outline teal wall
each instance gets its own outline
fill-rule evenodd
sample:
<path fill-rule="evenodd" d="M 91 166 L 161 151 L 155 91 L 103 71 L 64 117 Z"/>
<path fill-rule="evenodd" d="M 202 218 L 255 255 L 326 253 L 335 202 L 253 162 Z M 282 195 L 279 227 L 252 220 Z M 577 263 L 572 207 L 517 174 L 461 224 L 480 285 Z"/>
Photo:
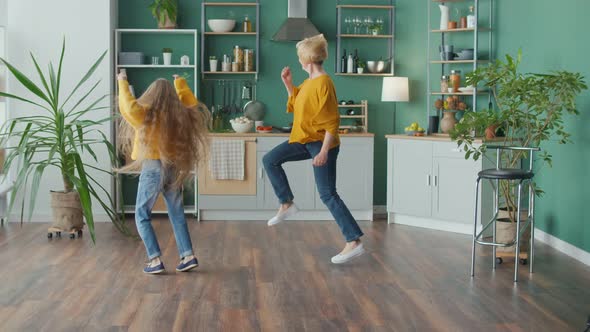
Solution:
<path fill-rule="evenodd" d="M 545 71 L 560 69 L 582 72 L 586 77 L 590 77 L 590 68 L 585 60 L 590 52 L 587 34 L 590 30 L 590 21 L 585 17 L 590 11 L 590 3 L 585 0 L 565 0 L 558 2 L 546 0 L 528 1 L 496 0 L 496 31 L 495 36 L 496 54 L 515 53 L 522 47 L 524 58 L 522 69 L 526 71 Z M 374 196 L 376 205 L 385 205 L 386 147 L 385 134 L 403 132 L 404 127 L 415 120 L 425 127 L 426 109 L 426 20 L 427 0 L 397 0 L 396 15 L 396 52 L 395 67 L 396 75 L 410 77 L 411 101 L 407 103 L 386 103 L 380 101 L 382 79 L 377 77 L 333 77 L 339 99 L 369 100 L 369 130 L 375 134 L 375 163 Z M 567 121 L 574 144 L 565 147 L 550 143 L 546 147 L 554 157 L 554 168 L 544 168 L 538 176 L 540 185 L 548 193 L 538 201 L 538 227 L 584 250 L 590 251 L 590 229 L 585 222 L 584 204 L 590 196 L 590 112 L 590 94 L 585 91 L 578 101 L 582 116 Z M 279 76 L 282 66 L 289 66 L 293 69 L 295 82 L 301 82 L 306 76 L 299 68 L 294 43 L 277 43 L 269 40 L 285 19 L 287 12 L 287 0 L 261 0 L 261 34 L 260 75 L 258 85 L 258 99 L 267 104 L 268 112 L 264 122 L 283 126 L 292 120 L 284 112 L 286 95 Z M 309 17 L 328 38 L 332 56 L 335 49 L 335 1 L 308 0 Z M 139 28 L 154 27 L 154 22 L 147 9 L 148 0 L 120 0 L 119 21 L 122 28 Z M 179 20 L 182 28 L 200 28 L 200 2 L 189 0 L 179 0 L 181 12 Z M 360 57 L 366 59 L 382 56 L 382 49 L 372 41 L 358 42 Z M 334 59 L 331 55 L 325 66 L 331 74 L 334 69 Z M 219 41 L 214 47 L 227 47 L 234 41 Z M 207 92 L 200 90 L 199 97 L 207 99 Z M 240 11 L 235 9 L 233 15 L 240 19 Z M 388 2 L 375 0 L 369 2 L 383 4 Z M 433 10 L 435 23 L 439 12 Z M 224 51 L 215 51 L 220 56 Z"/>

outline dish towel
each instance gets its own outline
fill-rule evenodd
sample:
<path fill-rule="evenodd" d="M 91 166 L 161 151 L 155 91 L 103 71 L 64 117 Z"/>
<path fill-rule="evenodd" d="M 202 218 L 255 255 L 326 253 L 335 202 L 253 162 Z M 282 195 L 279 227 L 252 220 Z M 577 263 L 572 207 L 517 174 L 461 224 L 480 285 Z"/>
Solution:
<path fill-rule="evenodd" d="M 216 180 L 244 180 L 245 150 L 245 140 L 213 140 L 211 143 L 211 154 L 209 166 L 211 177 Z"/>

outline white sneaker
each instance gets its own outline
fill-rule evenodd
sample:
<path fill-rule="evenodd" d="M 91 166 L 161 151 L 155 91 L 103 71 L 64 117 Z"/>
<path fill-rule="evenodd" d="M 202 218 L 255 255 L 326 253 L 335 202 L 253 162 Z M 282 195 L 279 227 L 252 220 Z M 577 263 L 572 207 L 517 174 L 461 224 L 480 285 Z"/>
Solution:
<path fill-rule="evenodd" d="M 358 246 L 348 252 L 344 254 L 339 254 L 331 258 L 331 262 L 335 264 L 340 264 L 345 263 L 365 253 L 365 250 L 362 243 L 361 242 Z"/>
<path fill-rule="evenodd" d="M 285 210 L 285 211 L 277 213 L 274 217 L 268 220 L 267 224 L 268 226 L 272 226 L 277 224 L 283 221 L 297 213 L 299 211 L 297 207 L 293 202 L 290 207 Z"/>

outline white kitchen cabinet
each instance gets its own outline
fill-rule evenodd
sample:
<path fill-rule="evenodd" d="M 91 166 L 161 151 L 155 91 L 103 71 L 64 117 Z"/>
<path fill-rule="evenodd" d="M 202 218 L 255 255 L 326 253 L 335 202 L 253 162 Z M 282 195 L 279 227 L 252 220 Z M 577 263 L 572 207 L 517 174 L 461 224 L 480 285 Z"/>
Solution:
<path fill-rule="evenodd" d="M 482 170 L 482 161 L 465 160 L 463 151 L 459 150 L 455 142 L 441 138 L 432 139 L 428 137 L 422 138 L 408 138 L 404 136 L 392 135 L 388 137 L 388 167 L 387 204 L 388 218 L 390 222 L 470 234 L 472 230 L 475 199 L 475 182 L 478 172 Z M 478 213 L 486 218 L 491 214 L 491 208 L 490 204 L 485 204 L 484 209 L 478 208 Z"/>
<path fill-rule="evenodd" d="M 218 195 L 208 195 L 198 194 L 199 217 L 204 220 L 267 220 L 276 214 L 279 204 L 262 162 L 264 155 L 278 145 L 288 139 L 288 135 L 269 135 L 261 134 L 256 136 L 256 178 L 256 196 Z M 337 191 L 357 220 L 373 220 L 373 134 L 359 134 L 341 137 L 342 143 L 338 159 L 337 178 Z M 283 165 L 297 204 L 301 211 L 294 219 L 301 220 L 334 220 L 331 215 L 320 199 L 316 188 L 313 167 L 310 160 L 288 162 Z"/>
<path fill-rule="evenodd" d="M 340 197 L 351 211 L 372 208 L 373 202 L 373 138 L 364 138 L 342 137 L 340 150 L 337 161 L 337 170 L 336 189 Z M 317 210 L 327 210 L 327 208 L 323 203 L 316 188 L 315 191 L 315 205 Z"/>

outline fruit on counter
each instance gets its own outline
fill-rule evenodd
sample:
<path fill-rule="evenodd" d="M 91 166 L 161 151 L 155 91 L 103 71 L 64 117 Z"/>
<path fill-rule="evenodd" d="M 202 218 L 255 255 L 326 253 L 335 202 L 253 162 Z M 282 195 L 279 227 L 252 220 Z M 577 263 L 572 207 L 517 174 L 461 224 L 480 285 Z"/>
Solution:
<path fill-rule="evenodd" d="M 257 125 L 256 130 L 261 131 L 270 131 L 274 128 L 271 126 L 258 126 Z"/>
<path fill-rule="evenodd" d="M 416 122 L 413 122 L 410 126 L 406 127 L 405 126 L 405 131 L 408 132 L 413 131 L 418 132 L 422 132 L 426 131 Z"/>
<path fill-rule="evenodd" d="M 438 110 L 442 109 L 444 107 L 444 103 L 442 99 L 437 99 L 434 104 L 434 107 Z"/>
<path fill-rule="evenodd" d="M 458 110 L 463 111 L 465 111 L 467 107 L 466 103 L 464 102 L 459 102 L 457 106 Z"/>

